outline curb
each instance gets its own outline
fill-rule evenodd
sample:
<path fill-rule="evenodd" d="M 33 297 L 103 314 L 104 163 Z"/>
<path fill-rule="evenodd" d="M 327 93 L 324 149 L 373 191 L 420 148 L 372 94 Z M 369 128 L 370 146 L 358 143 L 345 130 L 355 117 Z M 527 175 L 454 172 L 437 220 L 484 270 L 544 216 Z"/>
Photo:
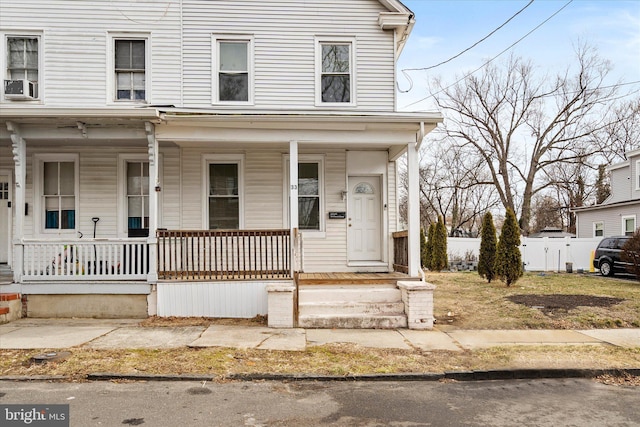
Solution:
<path fill-rule="evenodd" d="M 141 381 L 214 381 L 218 380 L 251 381 L 320 381 L 325 382 L 336 381 L 370 382 L 379 381 L 438 381 L 442 380 L 469 381 L 539 379 L 586 378 L 592 378 L 603 375 L 610 375 L 618 377 L 627 375 L 634 376 L 640 376 L 640 368 L 629 368 L 627 369 L 517 369 L 495 370 L 459 371 L 449 371 L 442 373 L 410 373 L 386 374 L 342 375 L 343 376 L 303 374 L 267 374 L 263 373 L 249 374 L 234 374 L 223 376 L 201 375 L 162 375 L 140 374 L 94 373 L 86 375 L 84 379 L 90 381 L 111 381 L 118 380 Z M 7 381 L 61 381 L 69 380 L 73 378 L 66 376 L 0 376 L 0 382 Z"/>

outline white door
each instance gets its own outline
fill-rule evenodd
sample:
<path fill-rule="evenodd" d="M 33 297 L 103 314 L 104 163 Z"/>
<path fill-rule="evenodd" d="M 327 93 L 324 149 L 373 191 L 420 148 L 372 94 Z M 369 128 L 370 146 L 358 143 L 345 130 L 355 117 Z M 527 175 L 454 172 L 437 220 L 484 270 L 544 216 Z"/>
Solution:
<path fill-rule="evenodd" d="M 9 204 L 10 198 L 10 182 L 9 175 L 5 173 L 0 173 L 0 263 L 7 263 L 9 259 L 8 259 L 10 240 L 10 233 L 9 233 L 11 209 Z"/>
<path fill-rule="evenodd" d="M 368 176 L 351 176 L 349 179 L 347 223 L 348 227 L 348 245 L 349 261 L 381 261 L 381 236 L 382 232 L 381 217 L 381 203 L 380 178 Z"/>

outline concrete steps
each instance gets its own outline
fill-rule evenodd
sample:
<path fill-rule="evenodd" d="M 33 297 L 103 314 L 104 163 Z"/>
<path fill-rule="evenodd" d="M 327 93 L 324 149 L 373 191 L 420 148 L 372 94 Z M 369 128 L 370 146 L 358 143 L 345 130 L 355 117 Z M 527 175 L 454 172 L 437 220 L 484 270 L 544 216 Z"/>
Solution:
<path fill-rule="evenodd" d="M 0 324 L 9 322 L 18 319 L 22 317 L 22 306 L 21 295 L 17 293 L 0 293 Z"/>
<path fill-rule="evenodd" d="M 386 283 L 364 284 L 356 285 L 339 283 L 332 285 L 300 285 L 298 292 L 298 326 L 308 328 L 368 329 L 390 329 L 407 327 L 407 320 L 404 310 L 404 304 L 401 299 L 401 293 L 395 284 Z"/>

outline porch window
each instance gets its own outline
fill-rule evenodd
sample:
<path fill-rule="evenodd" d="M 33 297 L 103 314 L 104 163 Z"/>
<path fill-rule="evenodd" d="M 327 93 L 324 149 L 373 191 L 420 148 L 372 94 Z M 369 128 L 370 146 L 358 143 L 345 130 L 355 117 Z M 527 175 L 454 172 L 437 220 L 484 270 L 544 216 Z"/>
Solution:
<path fill-rule="evenodd" d="M 240 224 L 239 216 L 240 212 L 239 177 L 239 163 L 211 163 L 209 166 L 209 185 L 208 198 L 209 220 L 209 229 L 240 229 Z"/>
<path fill-rule="evenodd" d="M 630 236 L 634 233 L 636 226 L 636 216 L 634 215 L 632 216 L 623 216 L 622 219 L 622 234 L 626 236 Z"/>
<path fill-rule="evenodd" d="M 343 40 L 318 41 L 316 63 L 318 80 L 316 84 L 317 86 L 317 104 L 327 104 L 354 105 L 354 86 L 355 80 L 354 69 L 354 40 L 348 39 Z"/>
<path fill-rule="evenodd" d="M 320 230 L 320 194 L 319 167 L 319 163 L 299 163 L 298 172 L 298 198 L 299 228 L 302 230 Z"/>
<path fill-rule="evenodd" d="M 130 161 L 126 163 L 127 186 L 126 190 L 127 196 L 127 225 L 129 237 L 147 237 L 149 226 L 149 163 L 142 161 Z"/>
<path fill-rule="evenodd" d="M 215 70 L 215 80 L 213 84 L 214 93 L 213 95 L 214 103 L 242 103 L 244 104 L 252 102 L 252 91 L 253 84 L 252 79 L 252 41 L 250 37 L 234 36 L 225 36 L 218 38 L 214 38 L 214 44 L 216 51 L 213 56 L 215 60 L 214 70 Z"/>
<path fill-rule="evenodd" d="M 21 83 L 17 81 L 24 80 L 34 83 L 33 89 L 34 93 L 30 93 L 24 92 L 24 95 L 28 95 L 37 98 L 37 83 L 39 79 L 39 38 L 35 36 L 8 36 L 6 40 L 7 56 L 7 61 L 6 78 L 11 81 L 16 81 L 16 84 Z M 5 88 L 5 93 L 13 93 L 10 88 Z M 28 88 L 23 86 L 21 90 L 28 90 Z"/>
<path fill-rule="evenodd" d="M 604 235 L 604 223 L 602 222 L 597 222 L 593 223 L 593 233 L 594 237 L 603 237 Z"/>
<path fill-rule="evenodd" d="M 45 228 L 50 230 L 75 229 L 76 183 L 75 174 L 75 163 L 64 161 L 45 161 L 43 164 L 43 201 L 45 220 Z"/>
<path fill-rule="evenodd" d="M 116 100 L 121 101 L 142 101 L 146 99 L 146 40 L 132 40 L 116 39 L 114 47 L 115 55 L 114 63 L 115 67 Z"/>

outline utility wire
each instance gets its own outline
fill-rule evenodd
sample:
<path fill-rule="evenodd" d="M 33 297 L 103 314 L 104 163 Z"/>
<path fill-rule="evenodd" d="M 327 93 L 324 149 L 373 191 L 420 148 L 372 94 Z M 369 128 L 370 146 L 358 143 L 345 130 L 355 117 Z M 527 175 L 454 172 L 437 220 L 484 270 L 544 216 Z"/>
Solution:
<path fill-rule="evenodd" d="M 518 15 L 530 6 L 535 0 L 530 0 L 530 2 L 525 6 L 513 15 L 506 21 L 498 27 L 492 31 L 483 38 L 478 41 L 471 46 L 462 51 L 456 55 L 446 60 L 434 65 L 426 67 L 420 68 L 412 68 L 404 69 L 401 71 L 424 71 L 432 69 L 440 66 L 449 62 L 465 53 L 475 47 L 479 44 L 487 39 L 495 33 L 502 28 L 512 20 Z"/>
<path fill-rule="evenodd" d="M 473 74 L 486 66 L 503 54 L 512 48 L 517 44 L 523 40 L 542 26 L 558 14 L 574 1 L 570 0 L 554 13 L 519 39 L 515 42 L 499 53 L 474 70 L 465 75 L 457 81 L 446 87 L 421 99 L 404 106 L 401 108 L 406 108 L 416 104 L 424 101 L 429 98 L 434 97 L 438 94 L 454 86 Z"/>

